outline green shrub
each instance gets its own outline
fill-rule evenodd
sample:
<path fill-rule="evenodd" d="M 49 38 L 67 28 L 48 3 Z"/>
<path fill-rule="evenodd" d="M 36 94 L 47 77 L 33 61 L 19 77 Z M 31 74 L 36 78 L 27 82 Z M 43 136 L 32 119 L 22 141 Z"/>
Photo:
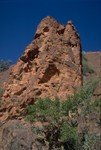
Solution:
<path fill-rule="evenodd" d="M 72 109 L 73 105 L 73 100 L 72 102 L 71 98 L 68 98 L 67 100 L 62 103 L 62 110 L 65 115 L 69 115 L 69 111 Z"/>
<path fill-rule="evenodd" d="M 96 150 L 98 147 L 99 142 L 100 138 L 101 137 L 99 137 L 94 134 L 85 134 L 85 138 L 84 136 L 85 139 L 83 144 L 82 147 L 83 150 Z"/>
<path fill-rule="evenodd" d="M 12 61 L 10 60 L 5 60 L 7 61 L 1 60 L 0 61 L 0 72 L 3 71 L 7 70 L 10 66 L 12 63 Z"/>
<path fill-rule="evenodd" d="M 60 137 L 62 142 L 64 143 L 68 141 L 69 143 L 69 140 L 72 144 L 76 144 L 77 139 L 78 137 L 77 138 L 77 133 L 75 129 L 76 128 L 74 128 L 68 124 L 67 123 L 63 123 L 60 128 L 60 134 L 61 136 Z"/>
<path fill-rule="evenodd" d="M 100 110 L 99 109 L 101 105 L 100 100 L 94 101 L 92 101 L 92 96 L 95 89 L 99 81 L 100 80 L 95 80 L 97 81 L 90 82 L 84 85 L 79 91 L 75 92 L 74 96 L 72 96 L 68 97 L 66 101 L 60 102 L 58 98 L 55 98 L 54 101 L 51 101 L 50 98 L 41 99 L 43 98 L 38 99 L 34 105 L 31 105 L 27 107 L 28 115 L 27 114 L 27 119 L 32 122 L 34 122 L 39 121 L 43 123 L 46 122 L 46 125 L 43 125 L 43 128 L 41 129 L 37 127 L 34 128 L 34 133 L 39 134 L 43 134 L 44 136 L 44 141 L 47 141 L 49 144 L 49 149 L 57 149 L 57 148 L 61 150 L 61 149 L 66 150 L 66 149 L 71 150 L 76 150 L 78 147 L 78 150 L 84 149 L 85 150 L 86 150 L 87 144 L 89 145 L 93 140 L 90 135 L 88 126 L 86 125 L 87 117 L 92 115 L 92 114 L 95 110 L 98 114 Z M 85 126 L 84 127 L 87 131 L 84 135 L 84 133 L 82 129 L 80 129 L 79 133 L 77 130 L 79 125 L 78 118 L 82 118 L 82 116 L 85 122 Z M 78 108 L 82 109 L 80 113 L 78 113 Z M 89 142 L 87 143 L 87 138 Z M 70 114 L 71 112 L 71 116 L 70 118 Z"/>
<path fill-rule="evenodd" d="M 42 135 L 44 131 L 40 128 L 38 127 L 33 126 L 32 129 L 33 133 L 37 134 Z"/>

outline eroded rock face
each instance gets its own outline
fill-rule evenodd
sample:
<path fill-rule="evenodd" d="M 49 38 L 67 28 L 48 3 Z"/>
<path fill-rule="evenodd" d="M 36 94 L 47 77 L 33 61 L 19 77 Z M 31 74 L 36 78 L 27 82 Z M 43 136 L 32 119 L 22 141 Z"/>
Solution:
<path fill-rule="evenodd" d="M 82 83 L 81 59 L 81 55 L 80 48 L 81 50 L 80 40 L 79 36 L 74 26 L 71 21 L 68 22 L 66 26 L 61 25 L 61 24 L 51 17 L 49 17 L 49 16 L 42 20 L 37 29 L 33 40 L 28 46 L 25 50 L 24 53 L 19 59 L 17 63 L 13 68 L 10 74 L 10 77 L 7 85 L 6 86 L 6 90 L 3 96 L 2 101 L 2 106 L 1 110 L 4 116 L 6 111 L 6 118 L 13 116 L 13 117 L 17 117 L 21 115 L 24 115 L 26 106 L 30 104 L 34 103 L 37 98 L 42 97 L 42 98 L 49 97 L 54 100 L 54 97 L 59 97 L 61 101 L 66 99 L 67 95 L 70 95 L 74 93 L 75 88 L 81 85 Z M 1 112 L 1 120 L 4 119 Z"/>

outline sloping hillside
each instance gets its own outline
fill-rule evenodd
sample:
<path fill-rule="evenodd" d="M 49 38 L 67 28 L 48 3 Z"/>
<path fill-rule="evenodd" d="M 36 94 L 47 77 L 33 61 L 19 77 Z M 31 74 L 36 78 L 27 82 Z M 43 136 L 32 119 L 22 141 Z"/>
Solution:
<path fill-rule="evenodd" d="M 92 66 L 92 67 L 98 76 L 99 75 L 101 74 L 101 52 L 100 51 L 98 52 L 89 52 L 85 53 L 88 61 L 89 65 Z"/>
<path fill-rule="evenodd" d="M 100 51 L 98 52 L 89 52 L 85 53 L 87 60 L 88 63 L 94 71 L 94 73 L 90 74 L 87 75 L 89 76 L 84 77 L 84 80 L 85 82 L 92 79 L 94 80 L 98 78 L 99 76 L 101 79 L 101 52 Z M 94 92 L 94 97 L 101 97 L 101 81 L 100 81 L 95 91 Z"/>

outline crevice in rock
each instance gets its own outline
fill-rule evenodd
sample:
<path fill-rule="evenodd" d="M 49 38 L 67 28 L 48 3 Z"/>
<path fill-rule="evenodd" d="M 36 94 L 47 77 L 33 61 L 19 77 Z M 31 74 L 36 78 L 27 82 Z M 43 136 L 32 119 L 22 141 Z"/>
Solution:
<path fill-rule="evenodd" d="M 27 57 L 24 55 L 20 57 L 21 60 L 26 63 L 28 62 Z"/>
<path fill-rule="evenodd" d="M 75 64 L 75 60 L 74 55 L 72 49 L 73 48 L 71 48 L 69 46 L 67 50 L 70 57 L 73 63 L 74 62 Z"/>
<path fill-rule="evenodd" d="M 36 49 L 30 50 L 27 52 L 27 55 L 24 55 L 20 57 L 21 60 L 26 63 L 30 61 L 32 61 L 36 58 L 38 57 L 39 51 L 37 47 Z"/>
<path fill-rule="evenodd" d="M 39 38 L 41 35 L 41 33 L 38 34 L 37 32 L 34 37 L 34 39 Z"/>
<path fill-rule="evenodd" d="M 14 95 L 20 95 L 25 91 L 27 87 L 22 87 L 22 88 L 15 92 Z"/>
<path fill-rule="evenodd" d="M 40 79 L 39 84 L 41 83 L 45 83 L 49 81 L 52 77 L 53 76 L 56 74 L 59 75 L 60 73 L 60 72 L 55 65 L 56 64 L 51 63 L 53 64 L 49 64 L 48 68 L 46 69 L 44 74 L 42 78 Z"/>
<path fill-rule="evenodd" d="M 48 26 L 47 28 L 46 26 L 43 30 L 44 32 L 48 32 L 49 30 Z"/>
<path fill-rule="evenodd" d="M 68 67 L 74 70 L 76 69 L 75 63 L 74 65 L 71 61 L 64 61 L 63 63 Z"/>
<path fill-rule="evenodd" d="M 37 49 L 33 49 L 35 50 L 32 50 L 27 53 L 28 56 L 28 60 L 33 61 L 37 56 L 38 58 L 39 50 Z"/>
<path fill-rule="evenodd" d="M 60 29 L 62 30 L 58 30 L 57 32 L 59 35 L 64 34 L 64 30 L 66 29 Z"/>

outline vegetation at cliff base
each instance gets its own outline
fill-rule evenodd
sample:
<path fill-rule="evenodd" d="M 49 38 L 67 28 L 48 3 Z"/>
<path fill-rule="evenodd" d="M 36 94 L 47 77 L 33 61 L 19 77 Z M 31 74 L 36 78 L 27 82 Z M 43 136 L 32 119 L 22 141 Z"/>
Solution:
<path fill-rule="evenodd" d="M 82 87 L 79 91 L 80 92 L 75 92 L 74 96 L 68 97 L 67 100 L 60 102 L 59 98 L 55 98 L 53 102 L 50 98 L 46 98 L 46 99 L 39 98 L 36 102 L 36 104 L 28 106 L 27 108 L 28 114 L 26 118 L 26 119 L 32 123 L 33 127 L 33 132 L 38 135 L 37 141 L 41 144 L 41 146 L 47 142 L 49 143 L 49 150 L 53 149 L 54 150 L 95 150 L 99 148 L 100 135 L 96 131 L 101 125 L 101 117 L 100 113 L 101 107 L 101 99 L 99 98 L 92 100 L 92 96 L 95 89 L 99 81 L 94 81 L 88 83 Z M 34 125 L 35 122 L 40 122 L 42 126 L 42 128 Z M 94 126 L 90 127 L 93 122 Z"/>

